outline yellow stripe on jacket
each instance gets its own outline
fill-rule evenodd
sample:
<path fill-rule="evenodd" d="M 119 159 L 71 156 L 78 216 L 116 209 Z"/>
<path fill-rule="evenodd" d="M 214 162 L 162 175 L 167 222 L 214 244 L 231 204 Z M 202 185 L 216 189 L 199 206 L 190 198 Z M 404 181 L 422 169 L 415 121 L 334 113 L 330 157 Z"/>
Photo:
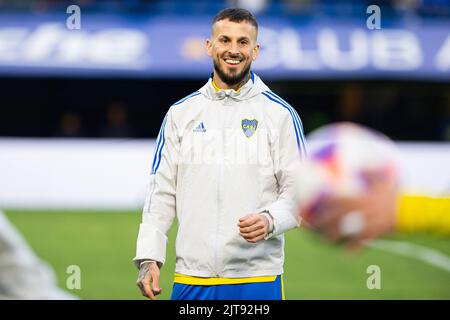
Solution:
<path fill-rule="evenodd" d="M 220 89 L 216 84 L 214 80 L 212 80 L 212 84 L 216 92 L 220 91 Z M 242 89 L 240 88 L 234 90 L 237 92 L 238 92 Z"/>
<path fill-rule="evenodd" d="M 176 283 L 190 285 L 212 285 L 235 284 L 253 283 L 262 282 L 271 282 L 275 281 L 277 276 L 261 276 L 257 277 L 237 278 L 225 278 L 209 277 L 211 278 L 203 277 L 198 277 L 179 274 L 175 272 L 174 282 Z"/>

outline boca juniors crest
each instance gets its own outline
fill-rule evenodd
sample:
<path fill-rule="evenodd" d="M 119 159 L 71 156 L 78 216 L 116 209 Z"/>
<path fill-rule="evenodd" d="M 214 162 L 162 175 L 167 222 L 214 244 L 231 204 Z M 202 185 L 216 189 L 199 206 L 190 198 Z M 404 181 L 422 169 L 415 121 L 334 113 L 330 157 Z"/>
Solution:
<path fill-rule="evenodd" d="M 247 138 L 250 138 L 255 132 L 257 128 L 258 122 L 256 119 L 248 120 L 250 119 L 243 119 L 241 122 L 241 126 L 243 131 Z"/>

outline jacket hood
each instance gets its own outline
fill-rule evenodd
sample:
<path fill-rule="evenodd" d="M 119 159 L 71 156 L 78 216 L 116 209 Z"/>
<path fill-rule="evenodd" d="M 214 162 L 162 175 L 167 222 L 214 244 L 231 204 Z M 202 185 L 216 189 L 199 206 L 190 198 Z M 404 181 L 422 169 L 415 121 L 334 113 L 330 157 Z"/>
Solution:
<path fill-rule="evenodd" d="M 270 90 L 254 72 L 250 70 L 250 79 L 241 87 L 239 91 L 232 89 L 221 89 L 217 91 L 213 85 L 213 77 L 212 74 L 208 81 L 203 87 L 199 89 L 199 93 L 200 92 L 209 99 L 214 100 L 221 100 L 227 97 L 229 97 L 235 100 L 246 100 L 251 98 L 265 91 Z"/>

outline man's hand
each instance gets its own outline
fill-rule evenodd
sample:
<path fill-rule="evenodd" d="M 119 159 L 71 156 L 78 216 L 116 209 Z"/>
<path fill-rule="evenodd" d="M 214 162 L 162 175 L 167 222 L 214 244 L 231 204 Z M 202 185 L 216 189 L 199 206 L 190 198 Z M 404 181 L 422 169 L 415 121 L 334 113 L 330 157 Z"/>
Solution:
<path fill-rule="evenodd" d="M 268 234 L 269 230 L 269 222 L 268 218 L 264 215 L 258 213 L 254 213 L 245 216 L 239 219 L 238 228 L 239 226 L 239 232 L 242 237 L 247 241 L 251 243 L 255 243 L 258 241 L 263 240 L 266 235 Z"/>
<path fill-rule="evenodd" d="M 140 266 L 139 273 L 137 281 L 137 284 L 141 291 L 142 295 L 152 300 L 156 300 L 156 295 L 160 294 L 162 290 L 159 287 L 159 283 L 160 271 L 156 261 L 143 261 Z"/>

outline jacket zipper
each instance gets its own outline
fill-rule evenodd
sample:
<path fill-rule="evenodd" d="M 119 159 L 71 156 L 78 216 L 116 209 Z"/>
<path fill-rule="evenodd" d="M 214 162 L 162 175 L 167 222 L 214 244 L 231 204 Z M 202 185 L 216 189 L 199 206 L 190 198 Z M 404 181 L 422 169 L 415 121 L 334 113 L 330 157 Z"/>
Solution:
<path fill-rule="evenodd" d="M 219 173 L 218 176 L 217 195 L 217 199 L 218 209 L 216 223 L 216 241 L 214 250 L 215 252 L 215 270 L 217 277 L 220 277 L 222 273 L 219 267 L 219 258 L 218 256 L 220 252 L 219 247 L 219 238 L 220 220 L 222 212 L 223 192 L 223 170 L 225 151 L 225 144 L 224 123 L 225 117 L 224 119 L 223 114 L 224 110 L 222 105 L 218 105 L 219 109 L 218 115 L 219 115 L 220 130 L 219 134 L 221 151 L 218 161 L 218 169 Z"/>

